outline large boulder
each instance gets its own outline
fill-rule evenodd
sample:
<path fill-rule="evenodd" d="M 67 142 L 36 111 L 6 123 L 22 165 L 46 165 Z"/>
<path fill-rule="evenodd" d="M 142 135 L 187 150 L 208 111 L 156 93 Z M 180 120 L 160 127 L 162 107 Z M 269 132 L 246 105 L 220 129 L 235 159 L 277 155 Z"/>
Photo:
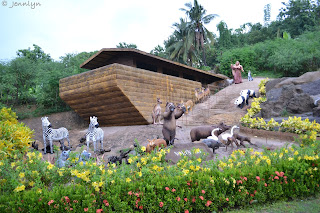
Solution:
<path fill-rule="evenodd" d="M 320 93 L 320 71 L 315 72 L 310 72 L 303 75 L 297 78 L 283 78 L 270 81 L 266 84 L 266 91 L 267 101 L 261 104 L 261 116 L 265 118 L 276 117 L 282 116 L 283 112 L 287 112 L 291 114 L 300 114 L 314 111 L 314 115 L 317 115 L 317 111 L 314 104 L 315 100 L 319 97 Z"/>

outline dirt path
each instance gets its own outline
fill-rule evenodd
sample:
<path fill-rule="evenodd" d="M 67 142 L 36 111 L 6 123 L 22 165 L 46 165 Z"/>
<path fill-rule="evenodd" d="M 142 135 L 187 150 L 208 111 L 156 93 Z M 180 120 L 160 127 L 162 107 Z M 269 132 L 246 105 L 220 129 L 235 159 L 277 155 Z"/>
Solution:
<path fill-rule="evenodd" d="M 183 116 L 177 121 L 177 125 L 182 126 L 177 128 L 176 138 L 179 138 L 174 143 L 187 143 L 191 142 L 190 135 L 190 131 L 193 127 L 203 125 L 217 124 L 223 122 L 229 125 L 239 125 L 239 120 L 246 112 L 247 107 L 240 109 L 234 105 L 234 100 L 238 97 L 241 90 L 246 89 L 252 89 L 258 92 L 258 85 L 262 78 L 255 78 L 254 81 L 248 82 L 245 78 L 243 84 L 234 84 L 227 87 L 215 94 L 202 103 L 195 105 L 192 111 L 188 114 Z M 105 154 L 105 160 L 109 156 L 114 155 L 118 155 L 119 150 L 130 147 L 136 138 L 140 144 L 145 146 L 147 143 L 147 139 L 162 138 L 162 125 L 140 125 L 138 126 L 128 126 L 106 127 L 101 127 L 104 131 L 104 149 L 110 148 L 112 151 Z M 87 130 L 86 122 L 82 120 L 73 112 L 67 112 L 63 113 L 57 113 L 48 116 L 53 125 L 54 129 L 63 126 L 69 129 L 72 150 L 81 149 L 76 147 L 81 145 L 79 141 L 82 136 L 84 136 Z M 275 149 L 284 145 L 285 145 L 284 141 L 256 137 L 252 135 L 248 135 L 252 138 L 252 142 L 258 146 L 251 147 L 258 151 L 262 151 L 264 146 L 271 149 Z M 39 148 L 43 148 L 42 139 L 41 118 L 33 118 L 24 120 L 22 121 L 35 131 L 34 139 L 39 141 Z M 228 155 L 233 151 L 230 147 L 226 153 L 225 148 L 220 148 L 215 156 L 220 159 Z"/>

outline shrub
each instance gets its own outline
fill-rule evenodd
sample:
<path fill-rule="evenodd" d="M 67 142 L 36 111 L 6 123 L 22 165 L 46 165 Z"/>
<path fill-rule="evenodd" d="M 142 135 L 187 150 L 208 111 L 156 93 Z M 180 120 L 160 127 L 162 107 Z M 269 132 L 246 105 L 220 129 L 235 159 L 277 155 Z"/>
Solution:
<path fill-rule="evenodd" d="M 5 159 L 3 158 L 11 157 L 16 154 L 20 152 L 25 153 L 30 146 L 31 139 L 33 132 L 26 126 L 22 123 L 18 123 L 16 114 L 9 108 L 3 107 L 0 112 L 0 159 Z"/>

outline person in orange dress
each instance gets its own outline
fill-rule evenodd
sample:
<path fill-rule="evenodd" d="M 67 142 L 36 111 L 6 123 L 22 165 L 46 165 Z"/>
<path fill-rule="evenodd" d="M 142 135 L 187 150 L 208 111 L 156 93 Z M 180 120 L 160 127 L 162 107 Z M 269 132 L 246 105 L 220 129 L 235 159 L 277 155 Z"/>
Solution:
<path fill-rule="evenodd" d="M 241 66 L 239 61 L 235 61 L 237 62 L 235 64 L 231 64 L 232 73 L 234 78 L 234 82 L 235 84 L 242 83 L 242 80 L 241 71 L 244 72 L 242 65 Z"/>

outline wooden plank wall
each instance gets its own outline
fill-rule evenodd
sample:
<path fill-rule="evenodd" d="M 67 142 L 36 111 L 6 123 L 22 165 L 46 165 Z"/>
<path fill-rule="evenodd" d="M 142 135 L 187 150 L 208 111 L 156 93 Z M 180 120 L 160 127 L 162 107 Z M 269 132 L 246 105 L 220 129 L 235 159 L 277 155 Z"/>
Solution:
<path fill-rule="evenodd" d="M 176 77 L 164 75 L 159 73 L 144 70 L 118 64 L 114 64 L 65 78 L 60 80 L 60 97 L 73 109 L 82 117 L 87 120 L 93 115 L 97 116 L 100 124 L 108 126 L 123 125 L 137 125 L 146 124 L 152 122 L 151 113 L 158 97 L 163 101 L 162 107 L 163 111 L 167 101 L 176 103 L 184 100 L 194 99 L 194 88 L 201 87 L 200 83 Z"/>

